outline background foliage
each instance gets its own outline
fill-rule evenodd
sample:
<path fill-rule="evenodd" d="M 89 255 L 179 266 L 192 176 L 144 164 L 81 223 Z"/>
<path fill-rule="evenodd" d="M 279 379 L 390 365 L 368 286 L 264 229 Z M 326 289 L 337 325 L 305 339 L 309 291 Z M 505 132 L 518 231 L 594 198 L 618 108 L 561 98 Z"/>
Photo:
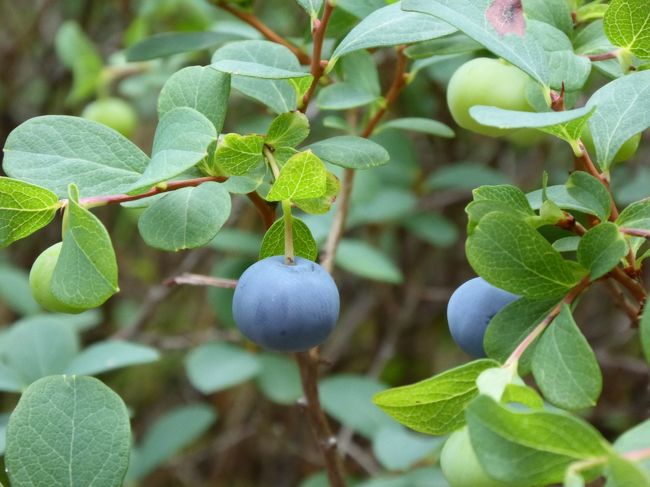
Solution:
<path fill-rule="evenodd" d="M 276 254 L 279 243 L 260 238 L 265 232 L 254 207 L 244 198 L 236 198 L 228 221 L 210 221 L 213 228 L 225 227 L 206 249 L 174 253 L 156 251 L 148 245 L 176 251 L 213 238 L 204 226 L 192 234 L 198 241 L 160 238 L 155 216 L 139 209 L 101 208 L 96 211 L 112 238 L 120 268 L 119 293 L 98 310 L 73 317 L 44 316 L 28 290 L 27 271 L 38 254 L 61 237 L 58 223 L 0 253 L 0 320 L 4 326 L 0 340 L 4 361 L 19 368 L 21 374 L 0 373 L 3 390 L 17 392 L 44 375 L 67 373 L 97 375 L 125 400 L 131 415 L 135 446 L 127 479 L 133 485 L 323 486 L 322 463 L 305 418 L 293 404 L 301 394 L 296 367 L 286 357 L 256 350 L 235 330 L 230 309 L 232 290 L 163 285 L 164 279 L 189 272 L 236 279 L 258 256 Z M 445 52 L 425 43 L 407 49 L 413 77 L 371 138 L 390 154 L 390 164 L 356 174 L 349 228 L 337 255 L 335 276 L 342 296 L 342 315 L 336 331 L 323 348 L 327 375 L 321 384 L 322 404 L 335 423 L 348 472 L 367 486 L 446 486 L 436 466 L 441 439 L 418 435 L 401 427 L 371 403 L 372 395 L 389 387 L 412 383 L 467 361 L 451 340 L 445 322 L 445 305 L 456 286 L 474 275 L 465 258 L 465 208 L 477 186 L 512 182 L 526 192 L 541 187 L 543 170 L 549 173 L 549 189 L 566 182 L 573 157 L 570 146 L 548 135 L 528 148 L 456 129 L 445 102 L 446 84 L 456 67 L 484 52 L 479 45 Z M 165 153 L 154 141 L 158 115 L 173 129 L 176 121 L 191 135 L 183 146 L 189 168 L 198 160 L 193 140 L 215 137 L 213 126 L 177 108 L 174 98 L 158 94 L 169 77 L 183 67 L 217 62 L 224 71 L 247 69 L 233 62 L 226 47 L 212 59 L 214 50 L 230 40 L 247 40 L 253 58 L 261 35 L 245 23 L 203 0 L 155 0 L 98 2 L 44 0 L 1 3 L 0 58 L 0 141 L 28 118 L 46 114 L 78 115 L 95 96 L 115 95 L 135 106 L 139 120 L 133 140 L 144 152 Z M 575 314 L 603 371 L 601 399 L 583 414 L 609 441 L 647 418 L 650 405 L 649 375 L 626 315 L 610 304 L 605 285 L 598 283 Z M 308 112 L 312 130 L 305 144 L 361 130 L 391 84 L 396 62 L 395 49 L 354 50 L 382 45 L 361 35 L 324 49 L 327 58 L 340 58 L 333 72 L 344 81 L 322 88 Z M 274 114 L 296 106 L 293 87 L 277 80 L 279 96 L 253 80 L 240 79 L 233 89 L 223 133 L 267 133 Z M 255 12 L 268 26 L 300 44 L 309 41 L 309 12 L 321 2 L 255 1 Z M 616 169 L 615 192 L 622 207 L 650 194 L 650 146 L 644 141 L 634 159 Z M 371 14 L 386 2 L 339 0 L 327 34 L 340 39 L 359 22 L 378 22 Z M 386 162 L 380 147 L 360 148 L 366 158 L 337 154 L 340 145 L 320 143 L 310 147 L 324 161 L 344 159 L 357 168 Z M 174 74 L 176 82 L 214 99 L 228 94 L 202 92 L 203 77 L 223 76 L 219 71 L 189 68 Z M 617 65 L 609 60 L 588 75 L 582 101 L 605 84 Z M 279 58 L 266 74 L 300 82 L 300 67 Z M 303 217 L 319 244 L 326 240 L 331 215 Z M 220 147 L 223 164 L 228 164 L 227 147 L 255 147 L 260 141 L 233 137 Z M 38 218 L 60 218 L 53 195 L 42 195 L 47 205 Z M 123 190 L 163 180 L 159 172 L 142 181 L 136 171 Z M 2 396 L 3 426 L 19 397 L 8 392 Z M 404 29 L 427 32 L 443 28 L 432 19 L 421 17 L 422 25 Z M 597 142 L 597 161 L 607 168 L 614 154 Z M 537 70 L 533 61 L 528 74 L 557 88 L 551 74 Z M 285 141 L 279 133 L 275 139 L 288 158 L 301 140 Z M 567 407 L 584 405 L 572 394 L 552 391 Z M 74 386 L 90 397 L 98 397 L 91 379 Z M 470 411 L 472 424 L 479 425 L 490 405 Z M 225 112 L 202 113 L 216 126 L 224 123 Z M 569 48 L 589 50 L 584 30 Z M 212 206 L 230 205 L 217 194 L 210 194 Z M 534 58 L 545 54 L 533 48 L 517 51 Z M 162 35 L 151 44 L 138 42 L 154 33 Z M 55 192 L 68 198 L 67 183 Z M 184 37 L 172 37 L 166 32 L 188 32 Z M 269 110 L 249 98 L 268 102 Z M 134 157 L 135 167 L 147 163 Z M 77 222 L 89 218 L 79 211 Z M 119 364 L 105 358 L 120 356 Z M 100 271 L 111 276 L 110 266 Z"/>

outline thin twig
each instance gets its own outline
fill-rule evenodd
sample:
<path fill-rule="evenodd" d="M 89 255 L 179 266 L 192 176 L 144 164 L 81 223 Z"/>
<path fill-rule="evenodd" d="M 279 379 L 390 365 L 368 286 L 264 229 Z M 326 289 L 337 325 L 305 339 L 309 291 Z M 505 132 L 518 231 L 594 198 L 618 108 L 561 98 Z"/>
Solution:
<path fill-rule="evenodd" d="M 503 367 L 507 368 L 516 364 L 527 349 L 544 331 L 560 313 L 564 305 L 570 305 L 585 289 L 589 287 L 590 282 L 588 277 L 585 278 L 568 293 L 548 314 L 516 348 L 512 353 L 505 363 Z"/>
<path fill-rule="evenodd" d="M 328 235 L 321 264 L 328 272 L 332 272 L 338 247 L 346 225 L 355 172 L 351 169 L 345 169 L 339 197 L 333 222 Z M 380 120 L 385 114 L 390 105 L 394 103 L 402 90 L 406 86 L 407 78 L 406 69 L 408 60 L 404 53 L 405 46 L 400 46 L 397 50 L 397 61 L 394 79 L 385 97 L 385 102 L 369 121 L 361 136 L 367 138 L 371 136 Z"/>
<path fill-rule="evenodd" d="M 313 49 L 311 59 L 311 67 L 310 72 L 312 76 L 312 81 L 307 91 L 303 97 L 302 104 L 299 111 L 305 112 L 327 65 L 327 61 L 322 61 L 322 50 L 327 28 L 334 6 L 330 0 L 326 0 L 323 15 L 321 19 L 314 19 L 312 28 L 313 40 Z"/>
<path fill-rule="evenodd" d="M 78 201 L 80 205 L 87 207 L 103 206 L 113 204 L 118 204 L 138 200 L 157 195 L 161 193 L 168 192 L 187 187 L 195 187 L 207 182 L 223 182 L 227 180 L 227 177 L 218 177 L 209 176 L 185 180 L 162 183 L 143 193 L 132 195 L 120 194 L 82 198 Z M 60 206 L 65 207 L 68 203 L 68 199 L 63 199 Z"/>
<path fill-rule="evenodd" d="M 318 366 L 320 362 L 317 349 L 313 349 L 308 352 L 300 352 L 295 354 L 300 371 L 302 385 L 304 393 L 304 407 L 309 418 L 313 433 L 317 440 L 319 448 L 325 460 L 327 473 L 331 487 L 345 487 L 342 462 L 337 447 L 337 440 L 333 434 L 328 421 L 321 407 L 318 389 Z"/>
<path fill-rule="evenodd" d="M 623 227 L 619 227 L 619 231 L 626 234 L 643 238 L 650 239 L 650 231 L 641 229 Z"/>
<path fill-rule="evenodd" d="M 608 52 L 604 53 L 596 54 L 585 55 L 585 58 L 586 57 L 593 62 L 609 60 L 610 59 L 616 59 L 618 55 L 618 50 Z"/>
<path fill-rule="evenodd" d="M 592 160 L 582 141 L 579 141 L 579 146 L 581 150 L 581 156 L 578 157 L 576 162 L 580 162 L 584 166 L 584 170 L 601 181 L 601 182 L 609 192 L 611 203 L 610 221 L 616 221 L 619 215 L 619 212 L 617 207 L 610 187 L 609 180 L 602 174 L 598 170 Z"/>
<path fill-rule="evenodd" d="M 237 286 L 237 280 L 222 278 L 190 273 L 183 273 L 183 274 L 167 279 L 162 283 L 165 285 L 171 287 L 179 285 L 185 285 L 200 286 L 233 289 Z"/>
<path fill-rule="evenodd" d="M 274 206 L 262 198 L 257 192 L 253 191 L 254 192 L 247 193 L 247 196 L 251 202 L 252 202 L 259 212 L 262 219 L 264 225 L 266 229 L 269 229 L 273 224 L 275 222 L 276 216 L 275 206 Z"/>
<path fill-rule="evenodd" d="M 271 41 L 282 45 L 291 50 L 298 59 L 301 64 L 306 65 L 310 64 L 311 60 L 310 57 L 296 46 L 278 34 L 265 24 L 253 14 L 240 10 L 223 0 L 216 1 L 216 6 L 222 8 L 259 31 L 266 38 Z"/>
<path fill-rule="evenodd" d="M 637 327 L 639 323 L 639 309 L 629 302 L 625 295 L 618 286 L 615 281 L 608 279 L 604 281 L 616 305 L 627 314 L 631 321 L 633 327 Z"/>
<path fill-rule="evenodd" d="M 117 339 L 129 339 L 139 334 L 141 330 L 147 323 L 159 304 L 163 301 L 176 289 L 162 283 L 150 289 L 135 319 L 126 327 L 121 329 L 114 334 L 112 338 Z M 194 267 L 198 265 L 202 259 L 210 251 L 206 248 L 196 250 L 187 254 L 178 267 L 172 274 L 176 275 L 191 271 Z"/>

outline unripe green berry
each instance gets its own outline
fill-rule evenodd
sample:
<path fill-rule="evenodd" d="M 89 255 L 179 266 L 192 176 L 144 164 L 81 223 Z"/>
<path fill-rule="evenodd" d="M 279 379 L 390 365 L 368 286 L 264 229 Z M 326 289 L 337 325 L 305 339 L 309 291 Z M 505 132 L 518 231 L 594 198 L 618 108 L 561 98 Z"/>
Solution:
<path fill-rule="evenodd" d="M 612 162 L 614 163 L 618 163 L 626 161 L 632 158 L 636 153 L 640 143 L 642 134 L 640 133 L 635 135 L 626 141 L 616 154 Z M 596 157 L 596 150 L 592 134 L 588 126 L 586 126 L 581 135 L 581 139 L 584 144 L 587 151 L 593 159 Z"/>
<path fill-rule="evenodd" d="M 87 105 L 82 113 L 82 117 L 105 125 L 113 129 L 127 137 L 131 137 L 134 132 L 138 122 L 136 112 L 130 104 L 119 98 L 111 97 L 99 99 Z"/>
<path fill-rule="evenodd" d="M 444 475 L 451 487 L 513 487 L 513 485 L 504 483 L 489 477 L 480 464 L 472 447 L 467 427 L 455 432 L 447 439 L 441 453 L 440 461 L 440 465 Z"/>
<path fill-rule="evenodd" d="M 60 254 L 62 246 L 62 241 L 50 247 L 40 254 L 32 266 L 29 277 L 29 281 L 33 296 L 39 305 L 48 311 L 60 313 L 77 314 L 84 311 L 84 309 L 75 308 L 67 305 L 62 302 L 52 293 L 51 286 L 52 276 Z"/>
<path fill-rule="evenodd" d="M 459 126 L 478 133 L 490 136 L 501 136 L 514 132 L 510 129 L 502 129 L 483 125 L 474 120 L 469 113 L 470 108 L 477 105 L 483 105 L 518 111 L 534 111 L 526 98 L 526 86 L 532 80 L 529 76 L 518 68 L 499 60 L 488 58 L 476 58 L 464 64 L 455 72 L 450 80 L 447 93 L 447 99 L 450 111 L 454 119 Z"/>

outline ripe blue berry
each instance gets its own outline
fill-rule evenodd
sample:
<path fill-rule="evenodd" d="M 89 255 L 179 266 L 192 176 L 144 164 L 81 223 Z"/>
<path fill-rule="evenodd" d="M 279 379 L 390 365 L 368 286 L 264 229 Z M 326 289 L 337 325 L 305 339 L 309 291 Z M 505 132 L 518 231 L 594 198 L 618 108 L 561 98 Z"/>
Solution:
<path fill-rule="evenodd" d="M 447 309 L 447 315 L 450 332 L 454 340 L 463 351 L 476 358 L 485 357 L 483 341 L 487 327 L 490 321 L 503 307 L 520 297 L 495 287 L 488 283 L 484 279 L 477 277 L 466 282 L 456 289 L 449 301 Z"/>
<path fill-rule="evenodd" d="M 286 352 L 304 351 L 320 344 L 327 338 L 333 329 L 338 318 L 340 305 L 338 290 L 331 276 L 319 265 L 307 259 L 296 257 L 293 265 L 286 265 L 283 256 L 274 256 L 263 259 L 250 267 L 242 274 L 235 290 L 233 301 L 233 317 L 240 331 L 252 341 L 267 349 Z"/>

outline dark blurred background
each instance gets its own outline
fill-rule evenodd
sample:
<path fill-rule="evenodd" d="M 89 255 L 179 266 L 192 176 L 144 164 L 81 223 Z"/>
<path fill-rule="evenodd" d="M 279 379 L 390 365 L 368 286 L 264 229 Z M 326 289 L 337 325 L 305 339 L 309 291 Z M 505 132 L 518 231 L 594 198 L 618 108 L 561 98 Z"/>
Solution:
<path fill-rule="evenodd" d="M 454 126 L 445 103 L 446 83 L 455 68 L 473 55 L 442 56 L 423 66 L 388 115 L 434 118 L 453 127 L 457 137 L 448 139 L 385 129 L 373 138 L 392 154 L 389 166 L 358 174 L 354 192 L 352 222 L 334 274 L 342 295 L 342 314 L 337 330 L 323 348 L 324 375 L 352 374 L 392 386 L 414 382 L 467 360 L 450 339 L 445 316 L 446 301 L 457 286 L 474 275 L 464 256 L 465 208 L 473 188 L 483 184 L 513 183 L 528 191 L 540 188 L 544 169 L 553 183 L 564 183 L 573 164 L 569 146 L 546 136 L 530 147 L 518 147 L 506 141 L 471 134 Z M 118 334 L 157 347 L 164 353 L 161 361 L 105 375 L 102 379 L 119 393 L 132 411 L 134 435 L 139 439 L 161 414 L 181 404 L 198 401 L 212 405 L 220 416 L 206 434 L 139 481 L 142 486 L 294 486 L 323 468 L 305 418 L 295 406 L 277 404 L 262 396 L 258 386 L 250 381 L 206 397 L 190 386 L 183 365 L 187 350 L 209 340 L 220 339 L 239 344 L 256 353 L 234 329 L 229 308 L 231 291 L 189 287 L 168 288 L 161 282 L 184 271 L 235 278 L 254 260 L 264 231 L 255 210 L 246 198 L 234 197 L 232 217 L 223 233 L 208 248 L 169 255 L 147 247 L 137 233 L 137 211 L 111 207 L 96 211 L 113 238 L 119 262 L 121 292 L 101 308 L 100 324 L 82 333 L 84 344 Z M 26 119 L 45 114 L 80 115 L 85 106 L 102 93 L 122 98 L 136 109 L 139 121 L 132 140 L 149 154 L 156 123 L 156 98 L 164 81 L 182 66 L 209 63 L 212 49 L 139 63 L 126 63 L 123 49 L 157 32 L 215 30 L 224 32 L 224 40 L 258 35 L 232 16 L 202 0 L 25 0 L 0 2 L 0 141 Z M 647 365 L 639 359 L 638 342 L 626 316 L 616 308 L 605 286 L 600 284 L 580 303 L 576 319 L 596 350 L 604 373 L 604 393 L 598 407 L 585 414 L 610 439 L 648 416 L 650 401 Z M 59 216 L 54 224 L 0 252 L 0 322 L 6 328 L 33 307 L 28 295 L 17 293 L 13 278 L 22 282 L 37 254 L 60 238 Z M 98 51 L 102 61 L 95 75 L 102 77 L 101 88 L 77 86 L 79 76 L 56 41 L 60 26 L 73 20 Z M 621 206 L 650 194 L 650 144 L 644 139 L 635 159 L 613 169 L 614 188 Z M 308 17 L 292 0 L 255 1 L 254 12 L 276 31 L 300 42 L 309 38 Z M 264 132 L 273 116 L 264 107 L 233 93 L 224 132 Z M 383 471 L 365 435 L 344 428 L 347 470 L 359 479 Z M 321 113 L 315 105 L 308 112 L 312 125 L 311 141 L 343 133 L 336 126 L 363 122 L 363 111 Z M 373 51 L 383 90 L 390 84 L 395 60 L 392 49 Z M 351 13 L 337 8 L 329 34 L 340 37 L 359 20 Z M 322 243 L 332 215 L 306 219 Z M 595 71 L 587 91 L 598 89 L 607 79 Z M 1 411 L 10 412 L 18 396 L 3 395 Z M 435 453 L 420 464 L 435 463 Z"/>

